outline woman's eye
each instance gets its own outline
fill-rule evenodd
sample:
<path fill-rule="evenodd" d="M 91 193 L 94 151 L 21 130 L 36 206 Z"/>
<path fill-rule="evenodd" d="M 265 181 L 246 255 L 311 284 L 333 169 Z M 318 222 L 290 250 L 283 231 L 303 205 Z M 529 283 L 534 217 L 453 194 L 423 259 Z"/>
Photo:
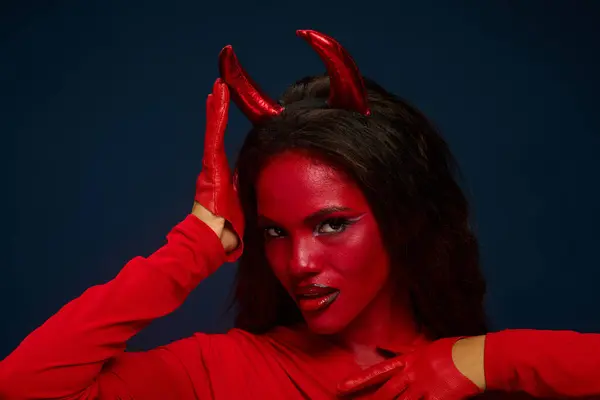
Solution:
<path fill-rule="evenodd" d="M 333 219 L 327 220 L 323 222 L 319 225 L 317 229 L 318 233 L 325 234 L 338 233 L 342 232 L 346 229 L 349 224 L 348 220 L 340 218 Z"/>
<path fill-rule="evenodd" d="M 283 236 L 283 232 L 281 229 L 274 227 L 269 227 L 264 229 L 264 233 L 267 238 L 277 238 Z"/>

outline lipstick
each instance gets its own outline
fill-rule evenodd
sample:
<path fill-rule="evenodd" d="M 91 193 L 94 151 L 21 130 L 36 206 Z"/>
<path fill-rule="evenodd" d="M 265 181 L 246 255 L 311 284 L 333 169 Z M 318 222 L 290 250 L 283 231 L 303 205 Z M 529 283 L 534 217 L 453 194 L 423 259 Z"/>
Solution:
<path fill-rule="evenodd" d="M 301 311 L 308 312 L 312 312 L 321 311 L 328 307 L 338 296 L 340 292 L 338 289 L 320 284 L 311 284 L 307 285 L 303 285 L 298 287 L 294 293 L 296 301 Z"/>

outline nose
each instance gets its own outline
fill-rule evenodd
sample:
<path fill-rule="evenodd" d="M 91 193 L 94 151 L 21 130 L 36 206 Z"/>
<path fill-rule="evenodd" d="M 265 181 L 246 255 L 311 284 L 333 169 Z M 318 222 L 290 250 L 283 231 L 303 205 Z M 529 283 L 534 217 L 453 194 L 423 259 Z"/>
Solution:
<path fill-rule="evenodd" d="M 321 267 L 319 261 L 319 246 L 316 238 L 311 235 L 306 237 L 296 238 L 295 237 L 292 243 L 292 250 L 289 265 L 290 273 L 298 278 L 302 278 L 307 275 L 313 275 L 319 272 Z"/>

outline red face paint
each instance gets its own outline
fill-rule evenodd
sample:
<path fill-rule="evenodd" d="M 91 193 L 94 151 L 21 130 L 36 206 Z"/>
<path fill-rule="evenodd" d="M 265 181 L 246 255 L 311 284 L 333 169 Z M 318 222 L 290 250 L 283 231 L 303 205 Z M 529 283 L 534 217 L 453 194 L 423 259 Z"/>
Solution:
<path fill-rule="evenodd" d="M 361 320 L 372 321 L 378 319 L 364 313 L 377 313 L 377 307 L 368 307 L 388 289 L 389 259 L 381 239 L 377 223 L 362 192 L 349 177 L 325 163 L 299 153 L 289 152 L 272 158 L 263 169 L 257 182 L 257 194 L 259 221 L 264 230 L 266 256 L 274 273 L 298 305 L 310 329 L 316 333 L 331 334 L 340 332 L 359 316 Z"/>

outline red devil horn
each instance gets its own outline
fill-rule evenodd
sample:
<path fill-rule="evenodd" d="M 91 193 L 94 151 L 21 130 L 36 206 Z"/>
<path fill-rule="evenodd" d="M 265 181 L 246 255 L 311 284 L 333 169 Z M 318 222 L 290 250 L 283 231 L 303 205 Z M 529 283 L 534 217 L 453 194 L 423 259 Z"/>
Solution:
<path fill-rule="evenodd" d="M 330 107 L 352 110 L 356 111 L 364 115 L 369 115 L 370 111 L 367 99 L 367 94 L 362 77 L 354 61 L 347 51 L 334 39 L 324 34 L 310 30 L 298 30 L 297 35 L 306 40 L 309 44 L 318 54 L 326 66 L 327 71 L 330 79 L 330 93 L 328 103 Z"/>
<path fill-rule="evenodd" d="M 221 77 L 229 87 L 232 99 L 241 110 L 252 123 L 259 123 L 265 119 L 279 114 L 284 108 L 269 97 L 258 87 L 241 66 L 233 50 L 232 46 L 225 46 L 219 54 L 219 67 Z"/>

